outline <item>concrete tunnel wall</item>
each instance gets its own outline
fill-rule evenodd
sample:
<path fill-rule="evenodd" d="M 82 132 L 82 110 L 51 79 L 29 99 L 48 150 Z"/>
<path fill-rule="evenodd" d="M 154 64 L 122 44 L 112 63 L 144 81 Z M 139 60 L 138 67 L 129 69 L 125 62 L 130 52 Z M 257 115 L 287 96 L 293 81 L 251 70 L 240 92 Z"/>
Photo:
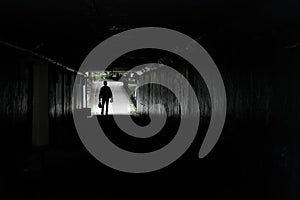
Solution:
<path fill-rule="evenodd" d="M 0 90 L 0 106 L 1 136 L 1 147 L 6 147 L 8 143 L 13 147 L 23 146 L 21 147 L 27 146 L 31 144 L 32 100 L 32 92 L 33 79 L 32 66 L 33 62 L 27 59 L 23 53 L 7 48 L 0 46 L 2 52 L 1 57 Z"/>
<path fill-rule="evenodd" d="M 299 49 L 288 49 L 280 47 L 269 41 L 254 40 L 250 36 L 247 40 L 236 37 L 235 40 L 221 41 L 216 40 L 211 44 L 206 44 L 207 49 L 217 65 L 224 81 L 227 98 L 227 114 L 225 124 L 220 139 L 214 149 L 215 152 L 218 148 L 226 156 L 226 163 L 237 163 L 236 169 L 225 169 L 237 173 L 244 173 L 238 170 L 244 166 L 253 171 L 246 173 L 258 172 L 257 176 L 247 177 L 249 181 L 255 182 L 259 175 L 276 174 L 273 179 L 266 179 L 260 183 L 264 188 L 268 181 L 274 181 L 278 178 L 282 182 L 271 190 L 296 190 L 294 176 L 300 177 L 298 172 L 294 170 L 299 160 L 299 124 L 300 114 L 299 87 L 300 83 L 299 72 Z M 185 65 L 177 65 L 170 63 L 163 63 L 173 67 L 186 77 L 196 92 L 200 106 L 200 126 L 197 136 L 201 140 L 204 136 L 210 116 L 210 101 L 205 85 L 199 76 L 192 69 Z M 170 96 L 165 94 L 162 88 L 151 89 L 151 84 L 137 89 L 137 109 L 142 114 L 147 114 L 150 105 L 156 102 L 168 102 L 170 115 L 178 115 L 178 104 Z M 141 84 L 146 80 L 157 80 L 172 81 L 177 84 L 168 74 L 163 74 L 158 70 L 152 70 L 141 75 L 139 79 Z M 181 91 L 181 98 L 186 98 L 184 108 L 186 112 L 194 112 L 194 102 L 190 102 Z M 223 169 L 227 168 L 225 163 L 220 163 Z M 202 143 L 199 143 L 197 151 Z M 221 168 L 216 167 L 216 171 Z"/>
<path fill-rule="evenodd" d="M 76 98 L 72 97 L 72 88 L 76 75 L 76 73 L 60 66 L 24 52 L 8 47 L 0 46 L 2 54 L 1 56 L 0 91 L 0 109 L 1 131 L 3 138 L 1 140 L 4 146 L 11 145 L 20 148 L 29 148 L 32 146 L 57 146 L 74 145 L 77 140 L 72 118 L 72 109 L 81 109 L 85 107 L 83 89 L 86 83 L 86 79 L 83 75 L 79 75 L 81 80 L 75 85 L 76 89 Z"/>
<path fill-rule="evenodd" d="M 170 72 L 167 72 L 158 68 L 145 73 L 138 77 L 137 82 L 137 112 L 140 114 L 145 115 L 149 114 L 150 107 L 154 104 L 160 104 L 164 106 L 168 115 L 177 117 L 181 115 L 180 114 L 192 116 L 199 113 L 201 117 L 209 117 L 211 110 L 210 99 L 207 88 L 203 80 L 200 75 L 196 73 L 191 73 L 188 67 L 178 67 L 178 72 L 182 74 L 192 86 L 197 97 L 200 101 L 189 98 L 190 93 L 193 92 L 188 89 L 188 85 L 184 84 L 184 83 L 174 71 Z M 179 95 L 177 100 L 175 95 L 171 91 L 164 87 L 155 84 L 151 84 L 143 85 L 148 81 L 155 82 L 168 83 L 173 85 L 176 89 Z M 161 108 L 153 114 L 162 114 L 163 110 Z M 179 105 L 179 101 L 184 103 L 181 105 Z M 199 109 L 196 109 L 198 104 L 199 104 Z"/>
<path fill-rule="evenodd" d="M 49 129 L 51 137 L 50 138 L 50 143 L 54 145 L 74 145 L 77 136 L 76 132 L 73 121 L 72 110 L 85 108 L 84 101 L 85 95 L 83 92 L 83 88 L 86 84 L 86 79 L 83 75 L 79 75 L 79 82 L 75 83 L 76 91 L 75 96 L 72 96 L 73 85 L 77 74 L 64 69 L 57 67 L 53 66 L 49 68 L 49 124 L 50 129 Z"/>

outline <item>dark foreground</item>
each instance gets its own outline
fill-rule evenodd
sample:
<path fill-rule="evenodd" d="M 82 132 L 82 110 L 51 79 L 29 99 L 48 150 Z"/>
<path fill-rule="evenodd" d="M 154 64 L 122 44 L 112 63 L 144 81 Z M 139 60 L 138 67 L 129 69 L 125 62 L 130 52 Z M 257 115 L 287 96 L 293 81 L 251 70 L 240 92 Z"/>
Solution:
<path fill-rule="evenodd" d="M 117 171 L 103 165 L 86 151 L 73 127 L 68 130 L 74 141 L 73 145 L 65 146 L 57 146 L 41 148 L 32 148 L 25 151 L 16 151 L 12 154 L 8 153 L 5 158 L 8 162 L 4 162 L 1 167 L 1 176 L 5 178 L 1 183 L 4 190 L 11 198 L 24 199 L 108 199 L 118 197 L 125 199 L 132 199 L 157 198 L 162 195 L 178 195 L 193 196 L 205 199 L 281 199 L 288 198 L 294 185 L 293 178 L 286 168 L 290 166 L 289 158 L 281 152 L 280 156 L 271 153 L 270 149 L 281 151 L 281 147 L 268 139 L 268 134 L 262 135 L 263 132 L 272 131 L 275 127 L 264 127 L 260 130 L 249 127 L 245 129 L 246 124 L 239 124 L 235 131 L 225 128 L 219 141 L 211 153 L 203 159 L 199 159 L 197 156 L 208 122 L 200 122 L 200 128 L 197 136 L 193 144 L 183 156 L 171 165 L 159 171 L 143 174 L 131 174 Z M 129 137 L 119 131 L 111 116 L 99 116 L 98 120 L 102 125 L 111 141 L 126 149 L 137 152 L 144 152 L 153 150 L 166 144 L 173 138 L 179 119 L 169 119 L 164 128 L 158 135 L 143 142 Z M 133 120 L 142 125 L 147 124 L 148 118 L 137 118 Z"/>

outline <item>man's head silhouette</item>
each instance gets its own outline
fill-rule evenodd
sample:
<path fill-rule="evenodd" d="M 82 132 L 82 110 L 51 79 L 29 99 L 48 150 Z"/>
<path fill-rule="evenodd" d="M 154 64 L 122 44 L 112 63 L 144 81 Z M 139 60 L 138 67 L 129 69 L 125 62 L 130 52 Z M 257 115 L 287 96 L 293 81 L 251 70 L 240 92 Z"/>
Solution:
<path fill-rule="evenodd" d="M 105 87 L 107 85 L 107 81 L 105 81 L 103 83 Z"/>

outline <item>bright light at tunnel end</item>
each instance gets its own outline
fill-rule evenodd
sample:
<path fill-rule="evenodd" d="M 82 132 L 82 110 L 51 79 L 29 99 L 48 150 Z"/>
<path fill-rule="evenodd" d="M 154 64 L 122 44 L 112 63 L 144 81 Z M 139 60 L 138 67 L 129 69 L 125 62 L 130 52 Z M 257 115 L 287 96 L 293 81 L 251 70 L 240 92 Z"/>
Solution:
<path fill-rule="evenodd" d="M 80 67 L 79 71 L 88 71 L 95 66 L 99 66 L 99 71 L 103 71 L 116 59 L 126 53 L 135 50 L 148 48 L 165 50 L 176 54 L 187 60 L 198 72 L 202 77 L 207 86 L 211 101 L 211 118 L 207 132 L 199 152 L 199 158 L 205 157 L 213 148 L 217 142 L 221 134 L 225 122 L 226 114 L 226 94 L 224 84 L 220 73 L 214 61 L 203 47 L 189 36 L 174 30 L 156 27 L 147 27 L 128 30 L 114 35 L 97 45 L 87 56 Z M 98 122 L 95 118 L 88 119 L 83 115 L 78 112 L 73 112 L 73 117 L 76 129 L 81 140 L 88 151 L 99 161 L 107 166 L 120 171 L 134 173 L 144 173 L 158 170 L 167 166 L 177 160 L 190 146 L 195 138 L 198 130 L 199 120 L 199 113 L 188 120 L 182 120 L 177 131 L 176 135 L 170 143 L 160 149 L 153 152 L 143 153 L 138 153 L 130 152 L 120 148 L 111 142 L 106 136 Z M 130 118 L 118 118 L 114 116 L 116 123 L 120 129 L 130 135 L 137 135 L 144 132 L 145 136 L 153 134 L 156 124 L 145 127 L 139 127 L 132 122 Z M 148 82 L 165 86 L 177 96 L 178 92 L 172 84 L 168 84 L 164 82 Z M 197 97 L 192 87 L 182 75 L 181 79 L 187 83 L 192 92 L 188 98 L 197 98 Z M 168 66 L 164 66 L 164 70 L 173 75 L 175 70 Z M 73 96 L 76 94 L 73 86 Z M 75 81 L 76 84 L 78 76 Z"/>

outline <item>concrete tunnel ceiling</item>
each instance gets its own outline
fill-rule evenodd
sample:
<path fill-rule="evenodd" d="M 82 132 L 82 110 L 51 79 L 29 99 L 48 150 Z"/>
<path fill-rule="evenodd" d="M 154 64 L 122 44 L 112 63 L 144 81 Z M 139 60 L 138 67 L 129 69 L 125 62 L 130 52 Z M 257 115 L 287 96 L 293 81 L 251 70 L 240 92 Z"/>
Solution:
<path fill-rule="evenodd" d="M 266 1 L 261 2 L 261 10 L 256 10 L 255 4 L 247 3 L 241 3 L 237 0 L 226 3 L 220 0 L 209 0 L 197 1 L 189 0 L 165 1 L 151 0 L 140 1 L 136 0 L 125 1 L 121 0 L 107 0 L 103 1 L 97 0 L 46 0 L 42 1 L 36 0 L 25 1 L 17 0 L 5 0 L 0 2 L 0 40 L 20 46 L 48 57 L 74 69 L 78 69 L 81 63 L 88 53 L 98 44 L 110 36 L 125 30 L 138 27 L 153 26 L 170 28 L 184 33 L 197 40 L 210 52 L 214 52 L 220 43 L 219 40 L 227 40 L 230 45 L 236 40 L 238 41 L 244 33 L 250 34 L 258 34 L 262 30 L 267 30 L 266 34 L 272 30 L 266 24 L 279 28 L 272 33 L 280 46 L 292 45 L 299 40 L 299 32 L 290 31 L 297 20 L 289 20 L 295 18 L 296 11 L 293 7 L 293 3 L 283 6 L 278 3 L 273 3 L 271 9 Z M 284 29 L 279 29 L 288 22 L 289 26 Z M 236 15 L 240 15 L 239 19 L 234 19 Z M 283 11 L 285 15 L 277 15 Z M 255 16 L 256 11 L 261 15 Z"/>
<path fill-rule="evenodd" d="M 176 69 L 181 68 L 183 68 L 192 67 L 190 63 L 183 58 L 179 56 L 176 54 L 163 50 L 157 49 L 139 49 L 141 50 L 137 50 L 129 52 L 121 56 L 115 60 L 108 66 L 106 66 L 107 71 L 130 71 L 135 67 L 143 64 L 150 63 L 157 63 L 164 64 Z M 98 71 L 97 65 L 93 66 L 91 66 L 91 70 L 89 71 Z M 154 69 L 148 69 L 153 67 L 147 65 L 146 69 L 141 70 L 145 72 Z"/>
<path fill-rule="evenodd" d="M 178 1 L 177 3 L 168 0 L 163 2 L 157 1 L 119 1 L 79 0 L 72 1 L 66 0 L 49 0 L 43 1 L 33 0 L 29 1 L 12 0 L 5 2 L 0 2 L 6 6 L 0 6 L 0 22 L 1 27 L 0 39 L 42 54 L 71 67 L 78 68 L 80 64 L 91 49 L 108 37 L 122 31 L 137 27 L 150 26 L 159 26 L 177 29 L 185 24 L 180 20 L 183 14 L 176 8 L 175 4 L 188 4 L 188 1 Z M 7 17 L 11 18 L 8 23 Z M 4 11 L 1 7 L 6 8 Z M 168 12 L 164 12 L 167 8 Z M 155 9 L 155 16 L 153 12 Z"/>

